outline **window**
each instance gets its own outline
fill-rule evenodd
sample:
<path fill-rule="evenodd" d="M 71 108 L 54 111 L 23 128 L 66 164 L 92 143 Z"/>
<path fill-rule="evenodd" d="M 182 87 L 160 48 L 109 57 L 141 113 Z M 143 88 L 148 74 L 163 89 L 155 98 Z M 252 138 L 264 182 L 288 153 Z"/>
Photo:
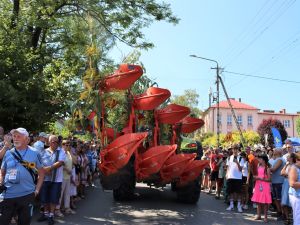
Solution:
<path fill-rule="evenodd" d="M 228 126 L 232 126 L 232 115 L 227 115 L 227 124 Z"/>
<path fill-rule="evenodd" d="M 221 126 L 222 122 L 222 118 L 220 113 L 217 119 L 218 122 Z"/>
<path fill-rule="evenodd" d="M 248 115 L 247 120 L 247 122 L 248 126 L 253 126 L 253 119 L 252 115 Z"/>
<path fill-rule="evenodd" d="M 239 115 L 237 117 L 238 124 L 241 126 L 242 126 L 242 117 L 243 116 Z"/>
<path fill-rule="evenodd" d="M 289 128 L 290 128 L 290 120 L 284 120 L 284 127 Z"/>

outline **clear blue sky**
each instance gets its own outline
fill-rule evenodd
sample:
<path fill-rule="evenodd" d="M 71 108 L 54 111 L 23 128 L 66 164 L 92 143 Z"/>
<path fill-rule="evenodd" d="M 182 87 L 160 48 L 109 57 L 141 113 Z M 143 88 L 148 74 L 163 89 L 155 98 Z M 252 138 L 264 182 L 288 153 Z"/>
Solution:
<path fill-rule="evenodd" d="M 253 0 L 249 1 L 239 0 L 176 0 L 166 2 L 170 3 L 173 11 L 181 20 L 177 26 L 163 22 L 156 22 L 145 30 L 146 38 L 155 44 L 155 48 L 142 52 L 141 60 L 145 66 L 149 77 L 154 78 L 160 87 L 168 88 L 174 95 L 182 95 L 185 89 L 195 89 L 200 96 L 199 106 L 202 110 L 208 108 L 208 91 L 211 86 L 215 92 L 215 70 L 210 70 L 215 64 L 199 59 L 188 57 L 192 54 L 216 60 L 227 71 L 263 76 L 300 82 L 299 70 L 300 60 L 300 0 Z M 300 83 L 289 83 L 239 76 L 226 73 L 222 73 L 229 96 L 235 98 L 242 98 L 242 101 L 261 109 L 272 109 L 278 111 L 285 107 L 290 114 L 300 111 Z M 120 61 L 124 55 L 128 54 L 133 49 L 118 43 L 118 48 L 114 49 L 111 55 L 116 62 Z M 220 99 L 225 99 L 223 92 L 221 92 Z"/>

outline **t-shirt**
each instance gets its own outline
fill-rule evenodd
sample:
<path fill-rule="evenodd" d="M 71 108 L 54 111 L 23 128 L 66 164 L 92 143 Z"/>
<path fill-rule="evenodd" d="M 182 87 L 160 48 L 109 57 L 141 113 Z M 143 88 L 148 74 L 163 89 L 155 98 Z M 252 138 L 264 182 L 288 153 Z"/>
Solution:
<path fill-rule="evenodd" d="M 70 172 L 72 169 L 72 164 L 73 166 L 72 158 L 71 154 L 67 152 L 65 152 L 66 156 L 65 158 L 64 165 L 63 167 L 69 170 Z M 71 175 L 72 174 L 70 174 L 65 170 L 63 170 L 63 178 L 66 179 L 70 179 Z"/>
<path fill-rule="evenodd" d="M 248 177 L 248 174 L 249 164 L 247 161 L 243 164 L 245 165 L 242 167 L 242 176 L 244 177 Z"/>
<path fill-rule="evenodd" d="M 281 171 L 284 166 L 284 160 L 280 157 L 278 158 L 269 160 L 270 165 L 271 163 L 271 168 L 273 168 L 280 159 L 282 162 L 281 166 L 280 166 L 276 171 L 272 172 L 271 178 L 272 182 L 272 184 L 279 184 L 283 183 L 284 179 L 283 175 L 282 177 L 281 175 Z"/>
<path fill-rule="evenodd" d="M 214 171 L 218 171 L 219 169 L 218 162 L 221 157 L 222 159 L 222 156 L 221 155 L 213 154 L 210 156 L 210 162 L 211 170 Z"/>
<path fill-rule="evenodd" d="M 53 152 L 52 152 L 49 147 L 48 149 L 46 149 L 44 154 L 42 157 L 42 162 L 44 166 L 52 166 L 56 161 L 56 154 L 59 154 L 57 162 L 59 161 L 64 162 L 66 157 L 65 151 L 60 148 Z M 46 174 L 44 180 L 45 181 L 62 182 L 63 180 L 63 166 L 62 166 L 56 169 L 56 176 L 54 180 L 54 178 L 55 170 L 52 170 L 50 174 Z"/>
<path fill-rule="evenodd" d="M 4 184 L 7 188 L 6 192 L 3 192 L 2 195 L 6 198 L 12 198 L 25 196 L 34 192 L 35 190 L 35 185 L 32 177 L 28 170 L 18 162 L 18 160 L 12 155 L 11 151 L 18 151 L 20 154 L 23 160 L 35 164 L 36 169 L 42 168 L 41 159 L 38 153 L 32 147 L 28 146 L 26 149 L 20 150 L 15 150 L 15 149 L 6 152 L 2 162 L 1 169 L 5 170 Z"/>
<path fill-rule="evenodd" d="M 34 147 L 37 151 L 41 152 L 44 151 L 45 146 L 44 143 L 45 142 L 43 142 L 39 140 L 40 141 L 36 141 L 33 145 L 33 149 Z"/>
<path fill-rule="evenodd" d="M 236 162 L 232 161 L 234 160 L 234 155 L 231 155 L 228 159 L 226 165 L 228 166 L 227 171 L 227 179 L 242 179 L 242 171 L 240 171 L 238 167 Z M 241 167 L 243 167 L 245 162 L 245 160 L 239 156 L 237 156 L 237 160 L 239 163 Z"/>

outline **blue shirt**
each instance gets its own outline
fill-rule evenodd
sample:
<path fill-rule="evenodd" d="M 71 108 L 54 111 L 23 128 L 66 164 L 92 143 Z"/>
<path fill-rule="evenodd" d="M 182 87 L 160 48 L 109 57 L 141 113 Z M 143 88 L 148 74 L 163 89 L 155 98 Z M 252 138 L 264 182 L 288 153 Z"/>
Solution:
<path fill-rule="evenodd" d="M 60 161 L 63 162 L 65 161 L 66 156 L 65 151 L 60 148 L 53 152 L 52 152 L 49 147 L 47 150 L 46 148 L 42 156 L 42 163 L 45 167 L 47 166 L 51 166 L 55 163 Z M 51 174 L 46 174 L 44 180 L 44 181 L 61 182 L 63 181 L 63 166 L 62 166 L 58 168 L 52 171 Z M 55 170 L 56 170 L 56 175 L 54 179 Z M 58 158 L 56 162 L 56 159 L 58 153 Z"/>
<path fill-rule="evenodd" d="M 19 163 L 17 159 L 12 155 L 11 151 L 7 151 L 4 157 L 2 162 L 1 169 L 5 170 L 4 184 L 7 188 L 6 192 L 3 192 L 4 198 L 10 198 L 21 197 L 33 193 L 35 190 L 35 185 L 32 177 L 28 170 L 24 166 Z M 14 149 L 13 151 L 18 151 L 22 157 L 23 160 L 35 164 L 36 169 L 42 168 L 41 160 L 37 152 L 32 147 L 28 146 L 27 149 L 21 150 L 19 151 Z M 12 174 L 15 175 L 15 179 L 12 179 Z"/>
<path fill-rule="evenodd" d="M 272 182 L 272 184 L 282 184 L 284 180 L 284 178 L 285 177 L 281 176 L 281 171 L 284 166 L 284 160 L 280 157 L 281 158 L 277 158 L 271 161 L 271 159 L 269 162 L 272 166 L 273 168 L 280 159 L 282 162 L 281 166 L 276 170 L 277 171 L 272 172 L 271 178 Z"/>
<path fill-rule="evenodd" d="M 289 194 L 294 196 L 300 198 L 300 189 L 296 189 L 291 187 L 289 187 Z M 298 176 L 297 178 L 297 182 L 300 182 L 300 169 L 296 167 L 295 167 L 297 171 Z"/>

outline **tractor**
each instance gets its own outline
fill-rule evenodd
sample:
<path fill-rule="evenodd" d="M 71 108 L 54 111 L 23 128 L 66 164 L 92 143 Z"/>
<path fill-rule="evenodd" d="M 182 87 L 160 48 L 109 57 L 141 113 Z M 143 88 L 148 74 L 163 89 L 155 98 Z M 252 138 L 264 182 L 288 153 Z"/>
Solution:
<path fill-rule="evenodd" d="M 187 107 L 175 104 L 166 104 L 165 102 L 170 98 L 171 94 L 169 90 L 157 87 L 149 87 L 144 93 L 137 95 L 133 95 L 130 90 L 132 86 L 143 74 L 143 69 L 140 65 L 121 64 L 117 70 L 112 74 L 106 76 L 99 82 L 99 93 L 100 99 L 103 94 L 118 91 L 126 91 L 128 100 L 128 118 L 126 123 L 121 132 L 117 132 L 105 123 L 106 111 L 106 107 L 117 107 L 116 104 L 110 106 L 102 101 L 100 117 L 100 138 L 103 147 L 100 152 L 100 157 L 99 168 L 101 172 L 100 178 L 103 189 L 108 190 L 113 190 L 113 196 L 116 201 L 121 201 L 133 199 L 136 185 L 137 182 L 147 183 L 148 186 L 161 187 L 171 184 L 171 189 L 177 193 L 177 198 L 180 202 L 191 203 L 197 203 L 200 197 L 201 181 L 201 171 L 208 165 L 208 161 L 196 159 L 198 153 L 186 153 L 181 151 L 182 134 L 186 134 L 191 133 L 200 128 L 204 125 L 204 121 L 200 119 L 189 116 L 191 110 Z M 142 122 L 146 113 L 151 114 L 153 118 L 148 123 Z M 197 147 L 191 145 L 188 147 Z M 165 135 L 167 130 L 168 135 Z"/>

